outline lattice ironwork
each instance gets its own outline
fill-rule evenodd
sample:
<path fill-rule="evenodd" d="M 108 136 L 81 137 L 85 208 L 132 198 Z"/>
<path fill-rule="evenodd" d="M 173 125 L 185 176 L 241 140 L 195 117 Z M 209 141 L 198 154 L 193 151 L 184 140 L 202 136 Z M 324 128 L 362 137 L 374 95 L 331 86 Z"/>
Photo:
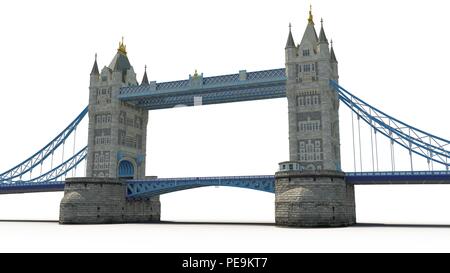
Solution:
<path fill-rule="evenodd" d="M 208 186 L 224 186 L 244 188 L 274 193 L 274 176 L 269 175 L 267 176 L 245 176 L 223 177 L 208 177 L 186 178 L 164 178 L 145 180 L 129 181 L 127 187 L 127 198 L 140 198 L 153 196 L 176 191 Z"/>
<path fill-rule="evenodd" d="M 444 165 L 448 171 L 450 164 L 450 141 L 426 132 L 409 125 L 383 112 L 350 93 L 334 81 L 330 81 L 331 86 L 335 89 L 339 96 L 339 99 L 355 113 L 358 117 L 362 119 L 377 132 L 380 133 L 399 145 L 406 149 L 411 153 L 413 153 L 440 164 Z"/>
<path fill-rule="evenodd" d="M 234 74 L 203 78 L 201 84 L 196 83 L 192 85 L 189 80 L 164 83 L 159 83 L 155 85 L 126 87 L 121 89 L 119 99 L 130 102 L 139 107 L 150 110 L 170 108 L 180 105 L 190 106 L 194 105 L 194 98 L 202 98 L 202 104 L 211 104 L 277 98 L 286 97 L 285 88 L 286 82 L 285 69 L 275 69 L 271 70 L 252 72 L 248 73 L 244 71 L 239 74 Z"/>
<path fill-rule="evenodd" d="M 33 155 L 21 163 L 0 175 L 0 183 L 6 181 L 11 181 L 16 178 L 20 178 L 28 172 L 32 171 L 35 167 L 40 165 L 47 158 L 61 145 L 66 141 L 69 136 L 73 133 L 76 128 L 83 119 L 88 111 L 88 107 L 86 107 L 66 128 L 44 147 Z"/>

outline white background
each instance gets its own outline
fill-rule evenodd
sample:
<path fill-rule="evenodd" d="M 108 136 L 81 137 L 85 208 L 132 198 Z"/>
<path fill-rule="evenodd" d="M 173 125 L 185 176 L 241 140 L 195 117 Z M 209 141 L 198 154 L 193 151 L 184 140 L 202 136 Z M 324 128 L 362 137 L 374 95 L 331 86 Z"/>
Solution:
<path fill-rule="evenodd" d="M 0 3 L 0 61 L 1 99 L 0 170 L 4 171 L 34 153 L 64 128 L 88 103 L 89 74 L 97 52 L 100 69 L 112 60 L 121 36 L 125 36 L 129 58 L 140 80 L 146 63 L 150 80 L 163 81 L 185 79 L 197 69 L 206 76 L 236 73 L 240 70 L 252 71 L 284 67 L 284 48 L 288 32 L 288 23 L 292 23 L 295 42 L 299 44 L 307 22 L 309 1 L 191 1 L 85 1 L 17 1 Z M 282 229 L 264 225 L 126 225 L 100 226 L 60 226 L 55 223 L 0 222 L 0 251 L 450 251 L 450 186 L 360 186 L 356 187 L 357 219 L 359 223 L 386 223 L 388 227 L 357 227 L 345 229 Z M 317 31 L 323 16 L 327 37 L 333 39 L 339 64 L 341 85 L 355 94 L 399 119 L 444 138 L 450 138 L 448 77 L 450 58 L 448 27 L 450 4 L 439 0 L 421 1 L 322 1 L 312 2 Z M 151 112 L 148 127 L 147 174 L 165 177 L 271 174 L 276 171 L 277 163 L 288 159 L 287 103 L 285 99 L 155 111 Z M 167 221 L 272 223 L 274 218 L 274 195 L 235 188 L 204 188 L 162 195 L 162 219 Z M 57 220 L 61 193 L 0 195 L 0 220 Z M 353 171 L 350 112 L 342 105 L 341 114 L 342 165 L 344 170 Z M 397 169 L 409 170 L 409 158 L 397 148 Z M 386 144 L 380 160 L 382 169 L 388 169 L 391 163 Z M 363 169 L 371 170 L 370 150 L 364 150 Z M 86 130 L 80 130 L 76 144 L 81 147 L 85 141 Z M 416 169 L 428 169 L 427 163 L 417 158 Z M 366 144 L 368 134 L 362 136 Z"/>

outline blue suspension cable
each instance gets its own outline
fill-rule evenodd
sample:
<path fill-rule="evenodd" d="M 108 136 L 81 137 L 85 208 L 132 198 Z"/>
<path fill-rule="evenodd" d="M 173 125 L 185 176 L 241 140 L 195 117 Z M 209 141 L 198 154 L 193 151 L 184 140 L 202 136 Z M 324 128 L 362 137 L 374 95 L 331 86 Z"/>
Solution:
<path fill-rule="evenodd" d="M 395 169 L 394 165 L 393 150 L 393 144 L 392 131 L 389 131 L 389 135 L 390 141 L 389 140 L 390 145 L 390 149 L 391 165 L 391 170 L 394 171 Z M 391 121 L 389 119 L 389 127 Z"/>
<path fill-rule="evenodd" d="M 371 139 L 371 149 L 372 157 L 372 161 L 373 173 L 375 170 L 374 155 L 373 139 L 373 133 L 371 127 L 369 127 Z M 370 125 L 372 126 L 372 120 Z M 370 110 L 369 108 L 369 112 L 370 114 Z"/>
<path fill-rule="evenodd" d="M 434 171 L 433 161 L 431 161 L 431 170 Z M 433 158 L 433 153 L 430 149 L 430 158 Z M 430 146 L 431 144 L 431 138 L 429 138 Z"/>
<path fill-rule="evenodd" d="M 84 162 L 85 160 L 85 166 L 84 164 L 85 168 L 84 166 L 85 170 L 84 173 L 84 177 L 87 177 L 87 155 L 85 159 Z"/>
<path fill-rule="evenodd" d="M 65 145 L 65 141 L 63 142 L 62 153 L 62 162 L 64 162 L 64 155 Z"/>
<path fill-rule="evenodd" d="M 386 114 L 353 95 L 333 81 L 330 81 L 331 84 L 339 95 L 339 99 L 354 112 L 361 117 L 364 121 L 370 125 L 370 119 L 378 126 L 373 126 L 374 129 L 398 144 L 402 147 L 409 150 L 409 143 L 412 143 L 412 152 L 418 155 L 449 167 L 448 162 L 450 158 L 450 152 L 444 148 L 450 144 L 450 141 L 425 132 L 400 121 Z M 367 109 L 372 109 L 374 112 L 371 117 L 368 113 Z M 430 137 L 432 141 L 432 145 L 426 140 L 425 137 Z M 411 129 L 411 137 L 410 137 L 405 129 Z M 394 123 L 392 126 L 387 124 L 387 120 Z M 431 149 L 433 158 L 430 158 L 430 151 Z"/>
<path fill-rule="evenodd" d="M 353 150 L 354 172 L 356 172 L 356 156 L 355 147 L 354 126 L 354 114 L 352 110 L 351 112 L 352 128 L 352 134 Z"/>
<path fill-rule="evenodd" d="M 395 145 L 394 141 L 391 141 L 392 153 L 393 162 L 392 160 L 393 166 L 393 171 L 397 170 L 396 169 L 395 162 L 395 156 L 394 143 Z"/>
<path fill-rule="evenodd" d="M 76 135 L 77 131 L 75 130 L 78 128 L 75 128 L 74 131 L 74 141 L 73 150 L 73 154 L 71 155 L 75 155 L 76 141 Z M 72 176 L 74 177 L 76 172 L 76 165 L 72 171 Z"/>
<path fill-rule="evenodd" d="M 360 119 L 359 114 L 357 119 L 358 121 L 358 127 L 359 141 L 359 145 L 360 161 L 360 170 L 362 173 L 362 156 L 361 139 L 361 134 Z"/>
<path fill-rule="evenodd" d="M 53 169 L 53 163 L 54 151 L 52 151 L 51 158 L 51 168 L 49 169 Z"/>
<path fill-rule="evenodd" d="M 377 171 L 379 171 L 379 166 L 378 151 L 377 136 L 377 132 L 374 128 L 375 142 L 376 159 Z"/>
<path fill-rule="evenodd" d="M 413 173 L 414 169 L 413 167 L 412 152 L 412 144 L 410 141 L 409 145 L 409 149 L 410 161 L 411 170 Z M 411 134 L 411 129 L 409 129 L 409 137 Z"/>
<path fill-rule="evenodd" d="M 66 128 L 51 141 L 45 146 L 33 155 L 24 161 L 12 168 L 5 172 L 0 174 L 0 181 L 11 181 L 17 177 L 21 177 L 35 167 L 39 165 L 43 161 L 61 145 L 64 140 L 72 133 L 74 128 L 78 125 L 88 112 L 88 107 L 86 107 Z"/>

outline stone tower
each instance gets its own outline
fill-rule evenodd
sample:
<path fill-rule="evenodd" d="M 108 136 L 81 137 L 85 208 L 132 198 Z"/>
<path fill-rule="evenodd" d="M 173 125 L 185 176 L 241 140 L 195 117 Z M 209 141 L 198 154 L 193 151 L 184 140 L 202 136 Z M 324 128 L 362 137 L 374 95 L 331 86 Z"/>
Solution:
<path fill-rule="evenodd" d="M 138 85 L 135 72 L 128 59 L 126 48 L 122 40 L 119 44 L 117 52 L 109 66 L 105 66 L 99 73 L 96 59 L 90 75 L 89 100 L 89 121 L 87 167 L 87 177 L 132 178 L 144 178 L 145 172 L 146 134 L 148 118 L 148 112 L 118 100 L 120 88 L 125 86 Z"/>
<path fill-rule="evenodd" d="M 326 36 L 322 19 L 319 36 L 316 31 L 312 13 L 310 9 L 307 26 L 300 44 L 296 46 L 290 27 L 285 49 L 287 82 L 286 87 L 288 103 L 289 127 L 289 145 L 290 161 L 280 163 L 280 170 L 276 175 L 276 222 L 280 225 L 307 226 L 339 226 L 353 224 L 355 219 L 353 186 L 347 186 L 344 180 L 344 173 L 341 172 L 339 130 L 339 100 L 337 94 L 330 85 L 330 80 L 338 81 L 338 63 L 331 42 L 331 48 Z"/>
<path fill-rule="evenodd" d="M 311 12 L 307 26 L 300 44 L 296 47 L 290 30 L 285 50 L 286 54 L 287 90 L 289 121 L 289 135 L 290 161 L 299 161 L 301 169 L 310 170 L 323 170 L 340 171 L 339 116 L 339 102 L 337 94 L 330 86 L 329 81 L 338 79 L 337 63 L 333 48 L 330 51 L 328 40 L 325 34 L 322 19 L 319 37 L 316 32 Z"/>
<path fill-rule="evenodd" d="M 121 87 L 137 85 L 136 76 L 127 56 L 126 45 L 121 41 L 117 52 L 109 66 L 105 66 L 99 73 L 96 57 L 90 76 L 89 99 L 89 118 L 87 168 L 87 177 L 77 178 L 69 178 L 65 181 L 64 196 L 60 204 L 60 215 L 59 222 L 63 224 L 86 224 L 136 222 L 158 222 L 160 218 L 160 205 L 159 196 L 146 198 L 132 199 L 127 199 L 127 183 L 125 179 L 140 179 L 145 177 L 146 134 L 148 118 L 148 112 L 121 101 L 117 98 Z M 141 85 L 147 85 L 149 80 L 145 71 Z"/>

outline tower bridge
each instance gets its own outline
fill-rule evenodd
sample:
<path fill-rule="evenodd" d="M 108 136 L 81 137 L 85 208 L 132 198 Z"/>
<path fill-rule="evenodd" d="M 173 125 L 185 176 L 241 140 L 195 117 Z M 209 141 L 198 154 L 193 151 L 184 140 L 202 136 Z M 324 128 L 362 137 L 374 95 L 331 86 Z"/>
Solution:
<path fill-rule="evenodd" d="M 283 226 L 348 226 L 356 223 L 354 186 L 381 184 L 450 184 L 450 141 L 416 128 L 389 115 L 343 88 L 339 82 L 338 62 L 332 41 L 328 41 L 322 20 L 317 34 L 313 14 L 310 10 L 305 31 L 299 43 L 295 43 L 290 27 L 285 48 L 285 67 L 261 71 L 240 71 L 234 74 L 206 77 L 196 72 L 187 79 L 168 82 L 149 81 L 146 70 L 141 83 L 137 81 L 133 66 L 128 58 L 126 46 L 122 40 L 110 64 L 99 69 L 96 57 L 90 75 L 89 104 L 63 131 L 35 154 L 9 170 L 0 174 L 0 194 L 58 191 L 65 191 L 60 207 L 60 223 L 82 223 L 153 222 L 160 220 L 161 205 L 158 196 L 171 192 L 209 186 L 224 186 L 244 188 L 275 193 L 275 224 Z M 288 100 L 288 121 L 289 161 L 279 163 L 279 171 L 272 175 L 250 176 L 172 178 L 147 177 L 145 167 L 148 111 L 185 106 L 192 106 L 278 98 Z M 355 132 L 352 132 L 355 169 L 352 173 L 341 169 L 341 157 L 339 111 L 341 103 L 349 108 L 352 113 L 352 130 L 354 130 L 353 117 L 365 123 L 370 130 L 372 170 L 356 172 Z M 53 164 L 54 152 L 63 149 L 68 138 L 76 133 L 76 129 L 87 114 L 89 120 L 87 145 L 59 164 Z M 378 136 L 388 139 L 391 151 L 391 171 L 380 171 L 378 167 Z M 399 147 L 410 156 L 411 169 L 402 171 L 395 169 L 394 145 Z M 81 162 L 86 162 L 86 177 L 69 177 Z M 426 160 L 429 170 L 414 170 L 414 160 Z M 51 159 L 50 169 L 44 171 L 42 165 Z"/>

